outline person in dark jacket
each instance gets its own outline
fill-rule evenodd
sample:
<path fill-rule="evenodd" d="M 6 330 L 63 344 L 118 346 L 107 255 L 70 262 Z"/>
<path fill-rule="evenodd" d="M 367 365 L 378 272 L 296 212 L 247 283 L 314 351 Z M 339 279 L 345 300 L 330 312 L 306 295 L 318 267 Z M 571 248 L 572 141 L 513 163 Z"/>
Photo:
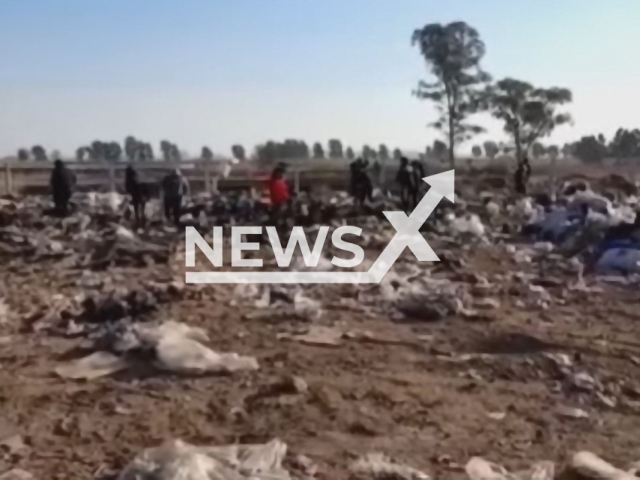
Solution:
<path fill-rule="evenodd" d="M 527 157 L 525 156 L 523 159 L 522 163 L 519 164 L 515 172 L 514 177 L 515 188 L 517 193 L 521 195 L 526 195 L 527 191 L 527 186 L 529 179 L 531 175 L 531 168 Z"/>
<path fill-rule="evenodd" d="M 412 208 L 413 210 L 417 206 L 419 198 L 420 188 L 423 184 L 423 180 L 422 180 L 425 176 L 425 172 L 423 164 L 418 160 L 413 160 L 411 163 L 411 171 L 413 178 L 411 186 L 411 198 L 413 203 Z"/>
<path fill-rule="evenodd" d="M 180 222 L 181 210 L 183 196 L 189 194 L 189 185 L 187 180 L 182 174 L 179 168 L 174 171 L 166 176 L 165 176 L 162 182 L 162 186 L 164 210 L 165 216 L 169 221 L 173 221 L 176 227 L 178 227 Z"/>
<path fill-rule="evenodd" d="M 381 163 L 377 160 L 373 163 L 372 168 L 372 172 L 373 180 L 378 187 L 381 183 L 382 167 Z"/>
<path fill-rule="evenodd" d="M 130 164 L 125 171 L 125 189 L 127 194 L 131 196 L 131 201 L 134 211 L 136 227 L 138 228 L 143 226 L 146 222 L 145 209 L 146 204 L 150 197 L 150 193 L 147 185 L 139 181 L 138 173 Z"/>
<path fill-rule="evenodd" d="M 415 199 L 417 195 L 415 177 L 412 166 L 410 165 L 409 160 L 405 157 L 401 157 L 400 162 L 400 167 L 396 176 L 396 181 L 400 188 L 400 194 L 402 207 L 405 212 L 409 212 L 415 205 Z"/>
<path fill-rule="evenodd" d="M 368 160 L 364 160 L 360 158 L 350 164 L 351 176 L 351 192 L 358 205 L 363 205 L 366 199 L 372 200 L 373 186 L 371 180 L 366 172 L 369 164 Z"/>
<path fill-rule="evenodd" d="M 75 186 L 76 180 L 75 174 L 68 169 L 60 159 L 54 161 L 54 167 L 51 176 L 50 182 L 55 208 L 55 212 L 61 215 L 66 215 L 68 212 L 70 200 Z"/>

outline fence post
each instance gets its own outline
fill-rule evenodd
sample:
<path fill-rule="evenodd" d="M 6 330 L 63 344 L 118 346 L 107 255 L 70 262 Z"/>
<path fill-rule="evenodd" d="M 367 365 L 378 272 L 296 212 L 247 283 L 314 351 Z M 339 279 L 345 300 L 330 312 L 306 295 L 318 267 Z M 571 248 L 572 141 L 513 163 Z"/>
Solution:
<path fill-rule="evenodd" d="M 13 193 L 13 182 L 11 168 L 8 162 L 5 165 L 5 184 L 6 194 L 10 195 L 11 194 Z"/>

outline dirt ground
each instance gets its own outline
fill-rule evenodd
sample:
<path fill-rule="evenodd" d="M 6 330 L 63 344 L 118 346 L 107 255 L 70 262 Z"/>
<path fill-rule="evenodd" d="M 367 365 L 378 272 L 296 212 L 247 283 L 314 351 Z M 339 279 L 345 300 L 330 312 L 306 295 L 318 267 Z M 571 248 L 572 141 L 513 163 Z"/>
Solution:
<path fill-rule="evenodd" d="M 569 279 L 550 280 L 546 288 L 560 299 L 545 310 L 529 310 L 517 305 L 521 290 L 503 283 L 491 294 L 502 303 L 499 309 L 490 311 L 486 320 L 472 321 L 454 316 L 437 322 L 402 322 L 356 308 L 347 300 L 355 294 L 350 286 L 325 288 L 332 299 L 316 324 L 336 327 L 348 334 L 336 347 L 312 346 L 281 338 L 277 335 L 301 326 L 285 319 L 252 319 L 250 305 L 231 306 L 232 286 L 186 286 L 183 297 L 160 306 L 153 319 L 175 319 L 207 330 L 213 350 L 256 356 L 261 368 L 255 372 L 188 378 L 151 372 L 129 372 L 81 383 L 55 376 L 55 365 L 85 355 L 83 340 L 36 331 L 28 322 L 29 312 L 51 307 L 59 297 L 78 294 L 81 272 L 58 270 L 55 263 L 2 268 L 0 280 L 12 316 L 0 329 L 0 438 L 19 433 L 27 446 L 15 450 L 1 445 L 0 472 L 18 467 L 41 479 L 111 478 L 140 451 L 173 437 L 197 444 L 255 443 L 278 437 L 289 445 L 289 460 L 303 454 L 318 464 L 317 478 L 334 479 L 349 478 L 348 464 L 366 452 L 380 452 L 438 478 L 465 478 L 463 467 L 472 456 L 482 456 L 513 470 L 529 467 L 536 460 L 555 460 L 558 473 L 574 451 L 590 450 L 621 468 L 638 459 L 640 443 L 640 337 L 637 328 L 640 299 L 631 287 L 605 286 L 603 294 L 566 290 Z M 522 268 L 505 256 L 480 247 L 468 256 L 468 269 L 482 272 L 489 278 Z M 175 266 L 150 269 L 110 269 L 108 274 L 124 285 L 140 285 L 157 278 L 181 278 L 183 272 Z M 587 372 L 608 395 L 566 388 L 567 376 L 550 354 L 567 354 L 571 372 Z M 308 391 L 299 394 L 281 386 L 294 375 L 307 383 Z M 570 418 L 558 410 L 576 406 L 589 414 L 588 418 Z"/>

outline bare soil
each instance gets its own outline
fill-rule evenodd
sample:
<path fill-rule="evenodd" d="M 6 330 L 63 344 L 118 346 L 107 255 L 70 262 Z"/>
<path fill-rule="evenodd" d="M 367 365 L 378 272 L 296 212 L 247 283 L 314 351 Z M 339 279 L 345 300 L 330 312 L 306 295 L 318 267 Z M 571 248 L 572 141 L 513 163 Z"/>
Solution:
<path fill-rule="evenodd" d="M 81 289 L 76 285 L 81 273 L 58 270 L 53 263 L 1 271 L 0 281 L 13 316 L 0 330 L 0 437 L 20 433 L 27 447 L 13 453 L 1 445 L 0 472 L 19 467 L 42 479 L 85 479 L 115 474 L 142 449 L 160 444 L 164 439 L 177 438 L 196 444 L 262 443 L 276 436 L 288 444 L 291 459 L 302 453 L 319 464 L 318 479 L 349 478 L 348 465 L 363 453 L 378 451 L 439 478 L 466 478 L 462 468 L 471 456 L 481 456 L 515 470 L 528 467 L 535 460 L 554 460 L 561 468 L 575 451 L 590 450 L 620 467 L 638 459 L 640 415 L 636 402 L 640 395 L 640 337 L 637 326 L 640 298 L 630 287 L 605 286 L 605 293 L 566 292 L 569 279 L 547 289 L 563 301 L 553 302 L 548 310 L 527 310 L 518 306 L 518 292 L 504 284 L 493 293 L 502 306 L 488 313 L 489 320 L 474 322 L 456 317 L 433 323 L 408 323 L 327 302 L 323 316 L 315 323 L 351 332 L 337 347 L 310 346 L 277 337 L 300 326 L 274 317 L 271 321 L 246 319 L 251 306 L 231 306 L 232 286 L 187 286 L 183 298 L 163 305 L 152 317 L 178 320 L 208 330 L 212 349 L 256 356 L 261 368 L 255 372 L 193 378 L 147 372 L 128 372 L 87 382 L 77 382 L 57 377 L 53 369 L 60 363 L 85 355 L 83 340 L 34 331 L 28 321 L 29 313 L 54 306 L 58 295 L 72 297 Z M 609 405 L 591 393 L 566 388 L 566 376 L 546 353 L 567 353 L 575 372 L 586 372 L 603 385 L 616 405 Z M 499 255 L 479 249 L 468 258 L 469 268 L 490 277 L 523 268 Z M 182 278 L 180 268 L 156 267 L 148 269 L 111 269 L 108 274 L 120 279 L 123 285 L 140 285 L 158 277 Z M 292 376 L 303 378 L 309 389 L 298 394 L 281 386 Z M 590 418 L 570 418 L 559 415 L 558 407 L 580 407 Z M 352 288 L 327 289 L 327 295 L 352 296 Z"/>

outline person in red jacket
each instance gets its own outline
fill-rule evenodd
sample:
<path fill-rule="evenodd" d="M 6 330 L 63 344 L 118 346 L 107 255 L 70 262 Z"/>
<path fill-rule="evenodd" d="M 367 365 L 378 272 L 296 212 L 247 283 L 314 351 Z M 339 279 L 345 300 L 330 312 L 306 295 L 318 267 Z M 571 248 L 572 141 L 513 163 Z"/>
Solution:
<path fill-rule="evenodd" d="M 290 199 L 289 188 L 284 178 L 286 166 L 284 163 L 279 163 L 273 171 L 268 183 L 271 205 L 271 219 L 275 227 L 281 227 L 284 215 L 284 211 Z"/>
<path fill-rule="evenodd" d="M 272 207 L 280 207 L 288 202 L 290 197 L 288 185 L 284 179 L 285 165 L 281 163 L 273 171 L 268 184 L 271 203 Z"/>

